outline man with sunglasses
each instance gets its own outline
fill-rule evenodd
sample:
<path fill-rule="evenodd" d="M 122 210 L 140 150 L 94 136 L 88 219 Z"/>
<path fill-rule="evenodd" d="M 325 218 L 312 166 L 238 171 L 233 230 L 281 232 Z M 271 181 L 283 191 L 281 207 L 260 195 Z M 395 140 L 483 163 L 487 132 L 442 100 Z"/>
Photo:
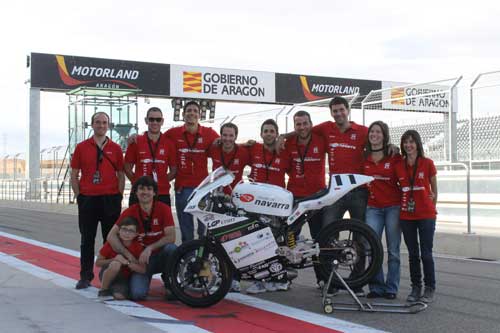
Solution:
<path fill-rule="evenodd" d="M 164 122 L 162 111 L 157 107 L 152 107 L 147 110 L 145 121 L 149 129 L 141 135 L 138 135 L 135 140 L 129 144 L 126 151 L 124 168 L 126 176 L 130 180 L 132 184 L 141 176 L 150 176 L 158 183 L 158 200 L 170 206 L 171 206 L 170 191 L 170 181 L 175 178 L 176 171 L 175 158 L 176 154 L 173 142 L 162 135 L 161 128 Z M 129 201 L 129 207 L 137 202 L 137 198 L 131 190 Z"/>
<path fill-rule="evenodd" d="M 71 185 L 78 204 L 78 220 L 81 237 L 80 253 L 80 279 L 76 285 L 76 289 L 81 289 L 89 287 L 93 277 L 95 239 L 99 222 L 101 222 L 101 230 L 104 241 L 121 211 L 121 202 L 124 188 L 123 157 L 122 151 L 119 145 L 113 142 L 106 136 L 109 126 L 109 116 L 103 112 L 96 112 L 91 119 L 91 125 L 94 132 L 92 137 L 77 144 L 71 160 Z"/>
<path fill-rule="evenodd" d="M 136 272 L 131 274 L 129 290 L 130 298 L 134 300 L 146 299 L 148 293 L 151 280 L 154 274 L 160 273 L 166 289 L 165 291 L 167 300 L 172 299 L 172 295 L 170 292 L 168 280 L 164 272 L 168 259 L 176 249 L 175 240 L 175 228 L 170 206 L 154 199 L 158 189 L 156 182 L 149 176 L 141 176 L 134 184 L 132 190 L 137 195 L 138 203 L 131 206 L 122 213 L 116 223 L 112 228 L 108 235 L 107 240 L 115 252 L 120 254 L 126 258 L 129 262 L 138 262 L 134 256 L 121 242 L 118 234 L 121 221 L 128 216 L 135 218 L 139 223 L 137 231 L 139 240 L 145 247 L 138 260 L 139 264 L 146 264 L 146 271 L 144 274 Z"/>
<path fill-rule="evenodd" d="M 220 136 L 212 128 L 206 127 L 199 124 L 201 108 L 199 104 L 193 100 L 185 104 L 183 111 L 184 125 L 169 129 L 163 136 L 173 141 L 176 149 L 176 157 L 177 173 L 175 177 L 175 204 L 183 242 L 194 239 L 194 224 L 192 215 L 184 212 L 188 198 L 194 190 L 208 174 L 207 166 L 208 152 L 212 144 Z M 198 222 L 198 236 L 202 235 L 204 231 L 202 224 Z"/>

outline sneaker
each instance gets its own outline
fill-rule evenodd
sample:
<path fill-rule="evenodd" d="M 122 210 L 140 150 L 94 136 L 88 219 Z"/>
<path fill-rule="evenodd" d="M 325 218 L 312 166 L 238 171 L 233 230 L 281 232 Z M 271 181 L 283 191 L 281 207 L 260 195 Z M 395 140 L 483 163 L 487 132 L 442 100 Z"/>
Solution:
<path fill-rule="evenodd" d="M 421 291 L 422 293 L 421 287 L 412 287 L 411 293 L 409 294 L 407 298 L 407 302 L 417 302 L 421 297 Z"/>
<path fill-rule="evenodd" d="M 246 289 L 246 293 L 251 294 L 257 294 L 266 292 L 268 290 L 262 281 L 255 281 L 250 287 Z"/>
<path fill-rule="evenodd" d="M 108 297 L 112 296 L 112 292 L 108 289 L 100 289 L 98 293 L 98 297 Z"/>
<path fill-rule="evenodd" d="M 290 283 L 290 282 L 286 281 L 288 282 L 274 282 L 274 286 L 277 291 L 287 291 L 289 289 Z"/>
<path fill-rule="evenodd" d="M 231 285 L 230 292 L 239 292 L 237 293 L 241 292 L 241 286 L 239 281 L 235 280 L 233 280 Z"/>
<path fill-rule="evenodd" d="M 79 290 L 80 289 L 85 289 L 89 287 L 90 287 L 90 281 L 83 279 L 82 279 L 78 281 L 75 287 L 75 289 Z"/>
<path fill-rule="evenodd" d="M 425 303 L 431 303 L 435 300 L 434 299 L 435 290 L 430 287 L 425 287 L 423 296 L 419 300 Z"/>
<path fill-rule="evenodd" d="M 365 297 L 365 293 L 363 289 L 364 288 L 352 288 L 352 290 L 357 297 Z"/>
<path fill-rule="evenodd" d="M 325 282 L 322 280 L 321 280 L 317 282 L 317 289 L 321 291 L 322 291 L 325 285 Z"/>
<path fill-rule="evenodd" d="M 277 287 L 275 283 L 276 282 L 264 282 L 264 286 L 266 290 L 272 292 L 277 291 Z"/>

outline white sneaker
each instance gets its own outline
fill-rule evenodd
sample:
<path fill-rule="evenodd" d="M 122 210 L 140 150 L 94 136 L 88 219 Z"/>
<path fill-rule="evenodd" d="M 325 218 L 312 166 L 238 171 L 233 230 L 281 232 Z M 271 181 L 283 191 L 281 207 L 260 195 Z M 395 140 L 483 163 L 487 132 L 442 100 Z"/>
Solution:
<path fill-rule="evenodd" d="M 246 293 L 250 294 L 254 294 L 263 293 L 269 290 L 266 287 L 263 282 L 259 281 L 255 281 L 251 286 L 246 289 Z"/>
<path fill-rule="evenodd" d="M 277 290 L 277 288 L 275 284 L 275 282 L 265 282 L 264 285 L 267 291 L 273 292 Z"/>
<path fill-rule="evenodd" d="M 241 292 L 241 286 L 239 281 L 235 280 L 233 280 L 231 285 L 230 292 L 239 292 L 237 293 Z"/>
<path fill-rule="evenodd" d="M 288 282 L 274 282 L 274 287 L 275 285 L 276 290 L 281 291 L 287 291 L 289 289 L 290 283 L 290 282 L 286 281 Z"/>

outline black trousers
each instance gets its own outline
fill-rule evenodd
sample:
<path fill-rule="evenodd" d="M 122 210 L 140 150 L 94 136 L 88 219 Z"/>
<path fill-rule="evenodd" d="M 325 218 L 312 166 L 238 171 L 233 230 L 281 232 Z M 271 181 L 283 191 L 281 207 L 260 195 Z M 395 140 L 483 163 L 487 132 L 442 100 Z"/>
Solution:
<path fill-rule="evenodd" d="M 159 195 L 157 196 L 157 200 L 170 206 L 171 206 L 171 202 L 170 195 L 166 194 L 168 195 Z M 138 203 L 138 199 L 135 193 L 133 192 L 131 192 L 129 198 L 129 204 L 128 202 L 129 207 L 133 205 L 134 204 Z"/>
<path fill-rule="evenodd" d="M 101 222 L 101 230 L 104 243 L 108 234 L 114 224 L 120 215 L 121 211 L 121 206 L 122 194 L 111 195 L 89 196 L 80 194 L 77 198 L 78 208 L 78 216 L 79 230 L 81 235 L 80 256 L 80 279 L 91 281 L 94 277 L 93 271 L 94 263 L 94 255 L 95 239 L 99 222 Z"/>

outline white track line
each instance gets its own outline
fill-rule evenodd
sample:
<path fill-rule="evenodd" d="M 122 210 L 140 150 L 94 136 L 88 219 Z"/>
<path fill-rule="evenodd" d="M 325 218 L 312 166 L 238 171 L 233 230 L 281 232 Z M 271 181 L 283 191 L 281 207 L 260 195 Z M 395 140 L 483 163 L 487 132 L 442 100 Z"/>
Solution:
<path fill-rule="evenodd" d="M 244 294 L 234 293 L 228 293 L 225 298 L 232 301 L 309 323 L 331 329 L 352 333 L 378 333 L 383 331 L 327 316 L 264 300 Z M 175 328 L 175 332 L 199 333 L 208 331 L 153 310 L 131 301 L 105 301 L 104 304 L 120 312 L 131 316 L 144 318 L 145 322 L 162 330 L 171 332 Z M 59 274 L 41 268 L 0 252 L 0 261 L 18 269 L 45 280 L 52 282 L 57 285 L 78 293 L 87 298 L 96 300 L 96 302 L 102 302 L 97 296 L 97 289 L 93 287 L 81 290 L 74 289 L 76 280 L 68 278 Z M 0 231 L 0 236 L 2 236 L 70 255 L 75 257 L 79 257 L 80 253 L 77 251 L 11 234 Z M 177 321 L 179 324 L 169 323 L 160 323 L 148 322 L 146 318 Z"/>

